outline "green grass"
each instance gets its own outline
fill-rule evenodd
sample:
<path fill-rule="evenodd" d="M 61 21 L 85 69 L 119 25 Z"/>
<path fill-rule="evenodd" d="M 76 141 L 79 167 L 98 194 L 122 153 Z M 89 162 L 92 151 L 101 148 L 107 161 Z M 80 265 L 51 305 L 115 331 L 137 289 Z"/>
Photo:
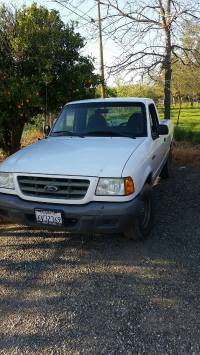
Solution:
<path fill-rule="evenodd" d="M 194 144 L 200 144 L 200 105 L 192 107 L 188 107 L 184 106 L 181 110 L 181 112 L 178 126 L 176 125 L 179 111 L 179 107 L 172 107 L 171 112 L 171 117 L 175 126 L 175 139 L 178 141 L 189 141 Z M 163 108 L 159 108 L 159 113 L 161 118 L 163 118 L 164 114 L 162 113 L 164 112 Z"/>

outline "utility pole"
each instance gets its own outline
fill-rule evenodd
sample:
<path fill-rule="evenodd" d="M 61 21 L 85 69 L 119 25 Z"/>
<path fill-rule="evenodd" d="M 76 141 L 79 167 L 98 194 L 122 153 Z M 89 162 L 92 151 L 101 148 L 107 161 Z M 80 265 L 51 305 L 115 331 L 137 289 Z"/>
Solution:
<path fill-rule="evenodd" d="M 47 88 L 48 83 L 46 81 L 45 83 L 45 125 L 47 125 L 48 124 L 47 119 L 48 113 L 47 115 L 48 107 L 48 86 Z"/>
<path fill-rule="evenodd" d="M 100 60 L 100 68 L 101 86 L 101 97 L 104 98 L 105 98 L 105 83 L 104 66 L 104 60 L 103 51 L 102 34 L 102 28 L 101 13 L 100 4 L 100 0 L 97 0 L 97 11 L 98 17 L 97 21 L 99 32 L 99 42 Z"/>

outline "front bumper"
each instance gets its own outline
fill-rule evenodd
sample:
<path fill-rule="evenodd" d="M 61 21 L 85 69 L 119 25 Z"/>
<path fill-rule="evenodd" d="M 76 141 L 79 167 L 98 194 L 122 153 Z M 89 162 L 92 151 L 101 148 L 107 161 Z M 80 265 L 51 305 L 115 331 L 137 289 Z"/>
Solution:
<path fill-rule="evenodd" d="M 23 224 L 46 229 L 63 229 L 72 233 L 81 233 L 85 234 L 92 233 L 96 233 L 100 234 L 107 233 L 120 233 L 126 231 L 133 222 L 134 218 L 136 218 L 140 209 L 141 204 L 139 196 L 130 201 L 121 203 L 117 202 L 116 203 L 102 202 L 93 202 L 83 205 L 70 205 L 46 203 L 39 203 L 31 201 L 25 201 L 15 195 L 5 194 L 0 193 L 0 216 L 3 218 L 15 223 Z M 35 219 L 35 209 L 62 211 L 63 215 L 63 227 L 50 227 L 52 226 L 38 224 Z"/>

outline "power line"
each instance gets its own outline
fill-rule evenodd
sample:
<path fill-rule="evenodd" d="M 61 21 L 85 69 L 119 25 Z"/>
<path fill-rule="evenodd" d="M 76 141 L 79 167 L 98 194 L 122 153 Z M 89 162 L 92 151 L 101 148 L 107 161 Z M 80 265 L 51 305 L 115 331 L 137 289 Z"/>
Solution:
<path fill-rule="evenodd" d="M 89 12 L 95 8 L 96 6 L 97 5 L 93 5 L 88 11 L 84 13 L 82 10 L 78 10 L 83 13 L 84 17 L 86 15 L 87 16 L 92 20 L 93 23 L 94 19 L 88 15 L 87 15 L 88 13 Z"/>
<path fill-rule="evenodd" d="M 90 9 L 85 12 L 83 12 L 80 8 L 79 10 L 79 6 L 77 6 L 75 7 L 74 5 L 70 4 L 70 5 L 73 9 L 77 11 L 77 10 L 82 14 L 81 17 L 86 16 L 92 21 L 94 20 L 93 18 L 88 15 L 88 13 L 96 7 L 96 5 L 93 5 Z M 82 2 L 81 5 L 83 5 L 83 4 L 86 0 Z"/>
<path fill-rule="evenodd" d="M 88 23 L 91 23 L 91 19 L 90 21 L 78 13 L 77 10 L 79 11 L 81 10 L 79 10 L 75 7 L 74 7 L 75 9 L 74 10 L 70 8 L 65 4 L 63 4 L 61 0 L 61 3 L 59 0 L 55 0 L 56 3 L 62 6 L 67 9 L 67 10 L 71 12 L 80 18 L 81 18 Z"/>
<path fill-rule="evenodd" d="M 89 23 L 96 21 L 92 17 L 87 14 L 97 6 L 95 5 L 93 5 L 90 9 L 85 12 L 83 12 L 80 8 L 79 10 L 79 6 L 75 6 L 72 4 L 70 4 L 70 7 L 68 7 L 64 4 L 58 0 L 56 0 L 57 3 L 65 7 L 66 9 L 75 14 L 80 18 L 83 19 Z M 88 0 L 84 0 L 81 4 L 82 6 L 84 2 Z M 67 18 L 71 15 L 70 14 L 66 16 L 68 17 Z M 87 20 L 85 16 L 89 17 L 88 18 Z M 69 8 L 72 7 L 73 9 Z M 90 22 L 88 20 L 89 18 Z"/>
<path fill-rule="evenodd" d="M 70 7 L 66 6 L 67 5 L 61 1 L 63 0 L 55 0 L 55 2 L 64 7 L 69 11 L 77 16 L 81 19 L 85 21 L 89 24 L 94 23 L 96 23 L 99 31 L 99 35 L 98 36 L 99 40 L 99 44 L 100 64 L 100 68 L 101 88 L 101 95 L 104 99 L 105 95 L 105 83 L 104 62 L 103 49 L 102 28 L 102 24 L 101 11 L 100 0 L 96 0 L 96 4 L 92 6 L 87 12 L 84 12 L 76 6 L 70 4 Z M 94 18 L 91 17 L 87 14 L 96 7 L 97 3 L 97 19 L 95 22 Z M 81 5 L 83 4 L 86 0 L 84 0 Z M 88 18 L 87 20 L 85 16 L 89 17 Z"/>
<path fill-rule="evenodd" d="M 76 11 L 78 10 L 81 14 L 82 15 L 78 14 L 77 15 L 80 19 L 84 19 L 90 26 L 92 22 L 93 23 L 98 22 L 98 19 L 97 21 L 93 19 L 93 18 L 88 15 L 87 14 L 97 6 L 95 5 L 93 5 L 87 12 L 83 12 L 80 8 L 79 10 L 77 5 L 77 7 L 73 6 L 75 5 L 69 4 L 75 9 L 73 10 L 70 11 L 74 13 L 74 10 Z M 103 29 L 101 24 L 101 32 L 102 33 L 106 36 L 108 36 L 108 32 L 105 32 L 106 29 L 114 24 L 120 20 L 118 19 L 114 21 L 114 22 L 107 25 L 106 25 Z M 79 24 L 81 25 L 77 27 L 78 30 L 84 27 L 85 25 L 83 24 Z M 85 18 L 85 14 L 90 20 L 90 22 Z M 82 2 L 81 5 L 86 1 L 88 0 L 86 0 Z M 98 29 L 98 25 L 97 23 L 97 27 Z M 95 37 L 97 38 L 100 36 Z M 102 23 L 102 18 L 101 21 Z"/>

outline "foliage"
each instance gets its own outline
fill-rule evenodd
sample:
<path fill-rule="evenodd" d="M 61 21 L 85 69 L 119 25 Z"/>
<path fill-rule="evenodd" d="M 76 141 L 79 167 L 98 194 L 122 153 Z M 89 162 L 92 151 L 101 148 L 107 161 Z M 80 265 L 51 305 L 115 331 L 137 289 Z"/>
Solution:
<path fill-rule="evenodd" d="M 43 137 L 43 135 L 39 129 L 31 127 L 31 129 L 29 128 L 23 132 L 21 140 L 21 146 L 24 147 L 28 145 L 32 144 L 38 141 L 38 139 L 42 139 Z"/>
<path fill-rule="evenodd" d="M 93 72 L 94 68 L 93 63 L 91 58 L 81 55 L 80 52 L 84 45 L 84 41 L 80 34 L 74 31 L 73 25 L 65 25 L 62 21 L 57 11 L 44 8 L 34 4 L 29 7 L 24 7 L 15 13 L 11 11 L 4 5 L 0 7 L 0 75 L 1 79 L 0 84 L 0 144 L 4 151 L 9 154 L 19 149 L 22 132 L 25 124 L 31 120 L 33 116 L 46 111 L 46 103 L 48 113 L 57 110 L 66 102 L 72 100 L 94 97 L 95 93 L 95 88 L 98 82 L 98 78 Z"/>
<path fill-rule="evenodd" d="M 118 84 L 116 88 L 116 92 L 118 97 L 147 97 L 151 98 L 156 101 L 163 96 L 157 91 L 154 85 L 143 84 L 127 85 L 123 85 L 122 83 L 118 82 Z"/>
<path fill-rule="evenodd" d="M 106 96 L 107 98 L 112 97 L 117 97 L 117 92 L 116 87 L 110 87 L 106 86 L 105 90 Z M 95 96 L 96 98 L 100 98 L 101 96 L 101 88 L 99 85 L 96 90 L 96 94 Z"/>
<path fill-rule="evenodd" d="M 176 126 L 177 117 L 178 117 L 179 108 L 180 107 L 176 106 L 171 109 L 171 116 L 173 121 L 175 125 L 175 140 L 180 141 L 189 141 L 193 144 L 200 144 L 200 104 L 195 104 L 194 107 L 189 107 L 184 105 L 181 111 L 180 123 L 179 126 Z M 165 117 L 164 116 L 164 110 L 163 108 L 159 108 L 159 113 L 161 118 Z"/>
<path fill-rule="evenodd" d="M 192 22 L 188 22 L 184 27 L 183 35 L 181 39 L 181 49 L 179 49 L 179 56 L 173 55 L 172 72 L 172 76 L 171 95 L 173 98 L 173 103 L 179 103 L 182 107 L 182 102 L 187 101 L 193 105 L 195 99 L 200 99 L 200 26 Z M 161 92 L 163 92 L 164 82 L 164 73 L 162 72 L 156 79 L 155 87 Z M 192 53 L 188 50 L 185 49 L 190 47 L 192 49 Z"/>
<path fill-rule="evenodd" d="M 43 114 L 39 114 L 31 118 L 28 122 L 29 123 L 26 123 L 24 127 L 24 131 L 38 130 L 43 131 L 43 127 L 45 123 L 45 115 Z"/>

